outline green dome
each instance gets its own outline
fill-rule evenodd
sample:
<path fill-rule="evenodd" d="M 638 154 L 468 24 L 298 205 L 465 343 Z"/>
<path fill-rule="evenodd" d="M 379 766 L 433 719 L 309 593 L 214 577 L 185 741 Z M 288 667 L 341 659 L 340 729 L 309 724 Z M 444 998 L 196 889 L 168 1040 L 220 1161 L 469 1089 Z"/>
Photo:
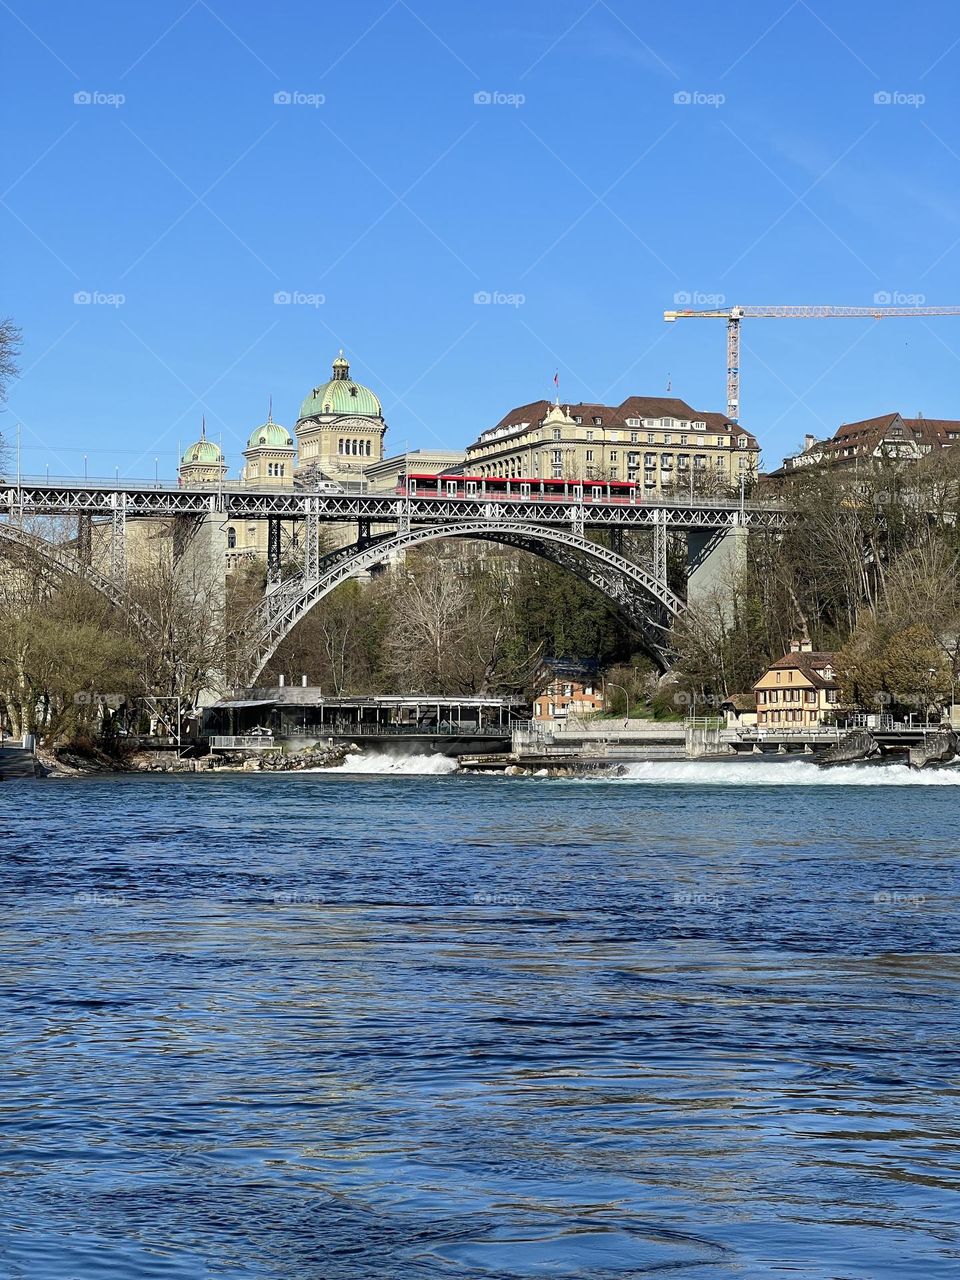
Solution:
<path fill-rule="evenodd" d="M 252 432 L 247 445 L 248 450 L 255 449 L 259 447 L 280 448 L 293 448 L 293 441 L 288 431 L 282 426 L 269 419 L 266 423 L 258 427 Z"/>
<path fill-rule="evenodd" d="M 350 379 L 349 366 L 342 352 L 333 363 L 333 378 L 326 383 L 314 388 L 301 404 L 300 419 L 325 415 L 345 415 L 382 418 L 382 409 L 380 401 L 370 389 Z"/>
<path fill-rule="evenodd" d="M 204 434 L 199 441 L 189 446 L 183 454 L 182 463 L 186 465 L 195 464 L 219 466 L 223 464 L 223 455 L 218 445 L 206 439 Z"/>

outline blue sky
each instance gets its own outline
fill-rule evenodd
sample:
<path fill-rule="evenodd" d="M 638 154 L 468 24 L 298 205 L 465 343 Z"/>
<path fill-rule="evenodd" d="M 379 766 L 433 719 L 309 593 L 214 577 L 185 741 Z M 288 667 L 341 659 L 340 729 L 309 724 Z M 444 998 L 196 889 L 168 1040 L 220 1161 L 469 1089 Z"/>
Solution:
<path fill-rule="evenodd" d="M 751 0 L 738 6 L 687 0 L 668 5 L 611 0 L 492 0 L 481 6 L 430 0 L 354 0 L 349 4 L 200 0 L 67 4 L 1 0 L 5 134 L 2 307 L 24 328 L 23 375 L 0 422 L 8 438 L 22 422 L 24 471 L 92 474 L 173 475 L 177 446 L 196 438 L 202 413 L 236 472 L 244 441 L 273 398 L 275 418 L 292 427 L 300 402 L 343 345 L 356 375 L 383 397 L 390 448 L 463 445 L 514 405 L 550 394 L 559 367 L 562 399 L 618 402 L 629 394 L 675 393 L 702 410 L 724 408 L 724 325 L 719 321 L 662 322 L 676 295 L 738 303 L 872 304 L 879 293 L 944 305 L 960 303 L 960 144 L 955 90 L 960 64 L 960 8 L 944 2 Z M 840 422 L 892 410 L 960 418 L 960 317 L 938 319 L 744 322 L 742 415 L 772 465 L 808 431 L 826 435 Z"/>

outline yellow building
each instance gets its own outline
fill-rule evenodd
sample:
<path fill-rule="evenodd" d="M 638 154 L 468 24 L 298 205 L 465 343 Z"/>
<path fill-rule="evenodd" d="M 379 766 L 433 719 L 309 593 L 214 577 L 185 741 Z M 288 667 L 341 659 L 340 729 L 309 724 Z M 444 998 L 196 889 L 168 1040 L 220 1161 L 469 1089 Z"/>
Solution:
<path fill-rule="evenodd" d="M 583 403 L 563 406 L 542 400 L 513 409 L 466 449 L 465 472 L 485 476 L 634 480 L 648 493 L 679 493 L 735 487 L 757 475 L 759 447 L 755 437 L 722 414 L 696 411 L 680 399 L 633 396 L 618 406 Z"/>
<path fill-rule="evenodd" d="M 832 653 L 813 651 L 809 640 L 792 641 L 790 652 L 774 662 L 753 686 L 757 701 L 757 724 L 759 728 L 798 729 L 815 728 L 833 720 L 837 711 L 839 694 Z"/>

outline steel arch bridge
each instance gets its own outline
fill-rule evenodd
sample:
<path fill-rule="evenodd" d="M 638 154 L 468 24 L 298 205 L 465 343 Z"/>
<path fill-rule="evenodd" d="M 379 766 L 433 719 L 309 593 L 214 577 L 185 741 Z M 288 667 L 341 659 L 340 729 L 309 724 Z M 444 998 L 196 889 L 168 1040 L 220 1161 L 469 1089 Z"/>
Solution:
<path fill-rule="evenodd" d="M 227 567 L 228 527 L 234 521 L 260 521 L 268 526 L 268 592 L 262 607 L 243 624 L 237 675 L 259 675 L 293 627 L 338 584 L 409 547 L 443 538 L 464 537 L 513 546 L 552 561 L 599 589 L 633 629 L 661 669 L 669 667 L 668 630 L 685 605 L 667 586 L 666 549 L 671 534 L 687 541 L 688 596 L 702 590 L 724 560 L 723 547 L 739 546 L 748 531 L 776 535 L 793 522 L 793 512 L 778 501 L 675 496 L 628 503 L 580 495 L 568 503 L 521 495 L 504 502 L 479 495 L 410 496 L 392 492 L 331 492 L 299 488 L 262 490 L 245 486 L 184 486 L 132 480 L 43 479 L 17 476 L 16 483 L 0 480 L 0 545 L 29 546 L 55 573 L 80 575 L 108 599 L 130 612 L 125 589 L 128 527 L 134 522 L 163 520 L 171 527 L 175 560 L 196 537 L 193 554 L 198 563 Z M 25 518 L 50 517 L 76 524 L 74 547 L 25 532 Z M 652 557 L 642 566 L 620 553 L 623 531 L 645 532 L 652 537 Z M 325 526 L 353 526 L 358 534 L 353 544 L 323 557 L 320 532 Z M 301 570 L 298 578 L 280 582 L 285 537 Z M 103 564 L 92 567 L 92 533 L 97 527 Z M 136 625 L 148 635 L 157 630 L 151 619 L 136 616 Z M 609 544 L 590 540 L 599 533 Z"/>
<path fill-rule="evenodd" d="M 669 666 L 667 636 L 672 621 L 681 613 L 685 605 L 660 576 L 573 530 L 502 520 L 497 522 L 469 520 L 401 529 L 341 549 L 322 559 L 315 575 L 278 584 L 268 595 L 258 620 L 260 624 L 252 655 L 249 684 L 253 686 L 283 641 L 314 606 L 344 582 L 397 553 L 438 539 L 461 538 L 481 540 L 514 547 L 550 560 L 601 591 L 624 620 L 638 632 L 647 650 L 663 670 Z"/>
<path fill-rule="evenodd" d="M 48 572 L 59 578 L 75 577 L 83 581 L 132 621 L 135 627 L 145 636 L 156 639 L 159 632 L 153 620 L 131 604 L 123 582 L 99 572 L 91 565 L 58 544 L 25 530 L 22 525 L 12 522 L 0 521 L 0 548 L 8 550 L 15 548 L 27 551 Z"/>

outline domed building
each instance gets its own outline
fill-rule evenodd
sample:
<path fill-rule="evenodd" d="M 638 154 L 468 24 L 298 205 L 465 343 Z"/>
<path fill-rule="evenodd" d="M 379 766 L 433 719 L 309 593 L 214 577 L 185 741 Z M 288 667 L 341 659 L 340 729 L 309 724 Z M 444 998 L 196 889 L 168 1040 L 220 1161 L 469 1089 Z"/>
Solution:
<path fill-rule="evenodd" d="M 350 378 L 349 364 L 341 351 L 333 362 L 331 380 L 313 388 L 303 401 L 295 429 L 298 451 L 298 471 L 348 484 L 361 479 L 365 469 L 383 458 L 383 440 L 386 429 L 380 400 L 372 390 Z"/>
<path fill-rule="evenodd" d="M 205 421 L 203 419 L 200 439 L 184 450 L 178 470 L 180 481 L 185 486 L 196 486 L 219 485 L 226 475 L 227 468 L 220 446 L 206 438 Z"/>
<path fill-rule="evenodd" d="M 241 483 L 256 488 L 291 488 L 293 480 L 295 453 L 294 441 L 286 428 L 272 420 L 272 406 L 267 421 L 251 433 L 244 454 L 246 462 L 241 475 Z"/>

